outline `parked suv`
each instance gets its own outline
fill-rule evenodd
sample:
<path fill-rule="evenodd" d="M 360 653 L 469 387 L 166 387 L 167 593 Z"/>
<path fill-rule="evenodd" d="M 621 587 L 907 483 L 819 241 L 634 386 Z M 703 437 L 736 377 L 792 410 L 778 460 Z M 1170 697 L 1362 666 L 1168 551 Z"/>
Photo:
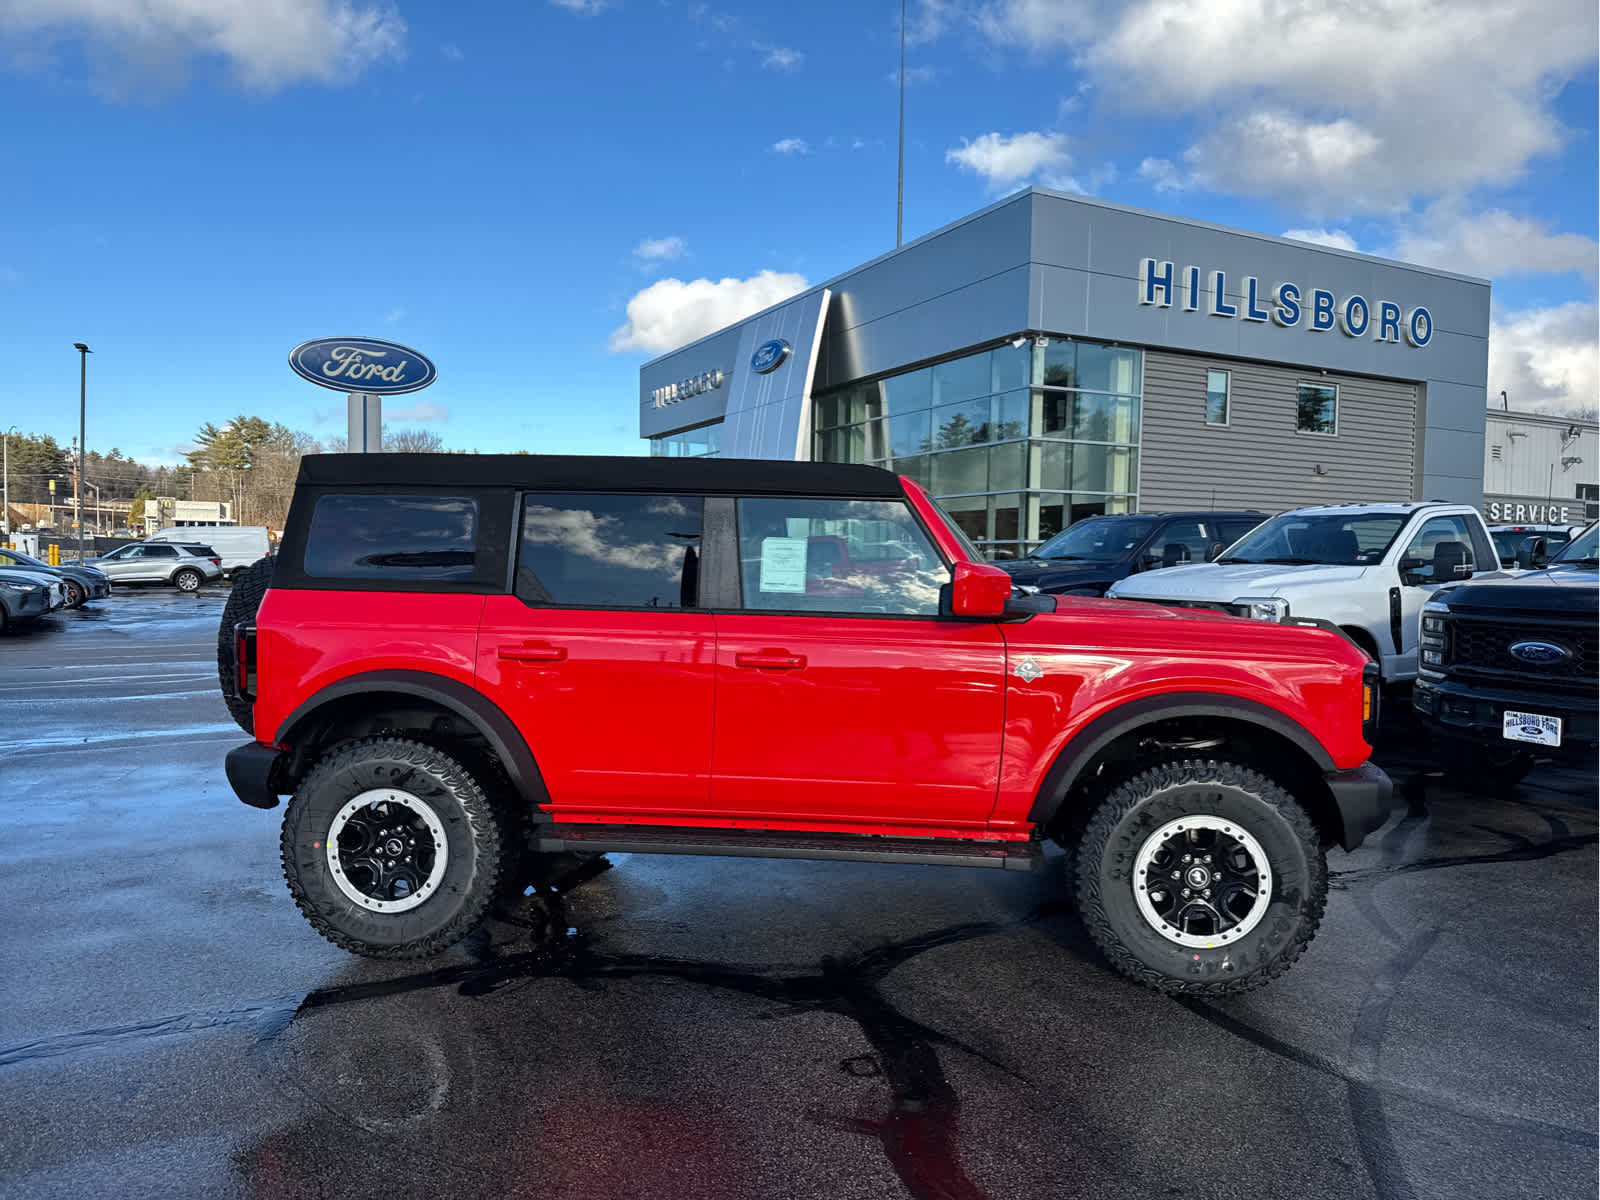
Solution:
<path fill-rule="evenodd" d="M 0 569 L 0 632 L 43 617 L 63 604 L 60 580 L 34 570 L 5 567 Z"/>
<path fill-rule="evenodd" d="M 169 584 L 185 592 L 194 592 L 205 583 L 217 581 L 222 575 L 219 557 L 209 546 L 197 543 L 141 542 L 119 548 L 101 557 L 88 559 L 85 564 L 104 573 L 116 584 L 141 583 Z"/>
<path fill-rule="evenodd" d="M 1052 594 L 1103 596 L 1111 584 L 1134 573 L 1194 562 L 1207 562 L 1267 518 L 1260 512 L 1204 512 L 1091 516 L 1069 526 L 1022 559 L 1002 561 L 996 564 L 1009 573 L 1017 587 Z"/>
<path fill-rule="evenodd" d="M 242 802 L 269 809 L 290 793 L 280 841 L 289 891 L 316 930 L 351 952 L 389 959 L 434 955 L 470 931 L 506 880 L 520 890 L 533 853 L 609 851 L 800 857 L 1035 870 L 1047 838 L 1069 847 L 1078 906 L 1090 934 L 1119 971 L 1164 991 L 1214 995 L 1244 990 L 1286 971 L 1316 930 L 1327 894 L 1326 847 L 1354 848 L 1389 815 L 1390 781 L 1366 759 L 1377 713 L 1376 669 L 1342 635 L 1314 624 L 1278 625 L 1094 599 L 1014 596 L 1010 575 L 987 563 L 915 482 L 868 466 L 725 460 L 380 454 L 305 456 L 278 556 L 240 574 L 219 631 L 219 670 L 231 709 L 255 739 L 227 754 L 228 780 Z"/>
<path fill-rule="evenodd" d="M 1533 752 L 1593 765 L 1597 747 L 1597 710 L 1600 597 L 1600 526 L 1592 525 L 1551 560 L 1547 569 L 1515 576 L 1494 575 L 1440 590 L 1421 612 L 1422 663 L 1412 702 L 1423 723 L 1434 733 L 1446 762 L 1484 781 L 1503 785 L 1518 782 L 1534 764 Z"/>
<path fill-rule="evenodd" d="M 1310 617 L 1335 624 L 1379 666 L 1385 683 L 1409 681 L 1417 676 L 1417 623 L 1422 604 L 1440 587 L 1498 567 L 1499 561 L 1481 516 L 1471 506 L 1431 503 L 1310 506 L 1282 513 L 1253 531 L 1214 562 L 1129 577 L 1110 588 L 1111 597 L 1212 608 L 1269 622 L 1292 616 Z"/>
<path fill-rule="evenodd" d="M 58 581 L 62 591 L 64 608 L 78 608 L 88 601 L 109 597 L 112 591 L 109 577 L 95 568 L 69 564 L 53 567 L 31 555 L 0 546 L 0 568 L 12 568 L 47 575 Z"/>

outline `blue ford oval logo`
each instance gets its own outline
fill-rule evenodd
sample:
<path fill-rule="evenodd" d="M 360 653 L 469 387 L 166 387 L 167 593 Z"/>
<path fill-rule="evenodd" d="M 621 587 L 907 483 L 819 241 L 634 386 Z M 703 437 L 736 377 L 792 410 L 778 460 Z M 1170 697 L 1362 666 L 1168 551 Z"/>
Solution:
<path fill-rule="evenodd" d="M 426 387 L 436 380 L 437 370 L 430 360 L 415 350 L 397 343 L 366 337 L 319 338 L 300 344 L 291 351 L 289 361 L 291 368 L 302 377 L 320 386 L 351 393 L 396 394 L 412 392 Z"/>
<path fill-rule="evenodd" d="M 1560 645 L 1542 641 L 1526 640 L 1512 644 L 1509 648 L 1509 654 L 1521 661 L 1536 665 L 1552 665 L 1563 661 L 1571 657 L 1571 652 Z"/>
<path fill-rule="evenodd" d="M 791 349 L 790 345 L 785 339 L 773 339 L 764 343 L 757 348 L 751 359 L 751 368 L 759 374 L 765 374 L 774 370 L 786 359 Z"/>

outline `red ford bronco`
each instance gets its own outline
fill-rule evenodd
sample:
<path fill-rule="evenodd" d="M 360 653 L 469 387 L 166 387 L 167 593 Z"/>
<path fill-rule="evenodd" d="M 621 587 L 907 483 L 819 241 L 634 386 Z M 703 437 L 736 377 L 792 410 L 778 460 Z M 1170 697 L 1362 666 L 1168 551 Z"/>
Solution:
<path fill-rule="evenodd" d="M 305 457 L 279 555 L 238 580 L 218 641 L 224 695 L 253 740 L 227 754 L 227 776 L 241 801 L 265 809 L 290 795 L 281 836 L 283 870 L 296 902 L 319 933 L 352 952 L 388 959 L 434 955 L 473 929 L 507 880 L 518 887 L 535 854 L 610 851 L 796 857 L 1034 870 L 1046 838 L 1068 847 L 1077 905 L 1088 931 L 1116 969 L 1162 991 L 1209 995 L 1242 991 L 1286 971 L 1311 939 L 1325 907 L 1325 847 L 1354 848 L 1389 816 L 1391 783 L 1367 758 L 1379 702 L 1376 669 L 1335 629 L 1088 598 L 1019 595 L 916 483 L 873 467 L 764 461 L 379 454 Z"/>

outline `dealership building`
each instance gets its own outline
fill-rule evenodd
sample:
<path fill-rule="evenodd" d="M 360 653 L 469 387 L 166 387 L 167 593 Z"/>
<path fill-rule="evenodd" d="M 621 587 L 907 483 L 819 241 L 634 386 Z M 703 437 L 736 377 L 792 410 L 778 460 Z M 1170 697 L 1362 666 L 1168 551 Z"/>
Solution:
<path fill-rule="evenodd" d="M 1304 504 L 1436 498 L 1483 504 L 1490 288 L 1485 280 L 1031 188 L 647 364 L 640 372 L 640 431 L 655 454 L 875 463 L 923 482 L 975 542 L 994 555 L 1021 554 L 1075 519 L 1095 513 L 1209 508 L 1277 510 Z"/>

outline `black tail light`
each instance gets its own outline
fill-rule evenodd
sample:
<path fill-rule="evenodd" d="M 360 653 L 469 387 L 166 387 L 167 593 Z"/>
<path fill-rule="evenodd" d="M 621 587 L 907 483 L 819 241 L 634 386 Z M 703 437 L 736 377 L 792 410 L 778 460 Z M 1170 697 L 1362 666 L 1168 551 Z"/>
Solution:
<path fill-rule="evenodd" d="M 241 701 L 253 702 L 256 659 L 256 631 L 253 625 L 245 623 L 235 625 L 234 636 L 235 674 L 235 694 Z"/>

